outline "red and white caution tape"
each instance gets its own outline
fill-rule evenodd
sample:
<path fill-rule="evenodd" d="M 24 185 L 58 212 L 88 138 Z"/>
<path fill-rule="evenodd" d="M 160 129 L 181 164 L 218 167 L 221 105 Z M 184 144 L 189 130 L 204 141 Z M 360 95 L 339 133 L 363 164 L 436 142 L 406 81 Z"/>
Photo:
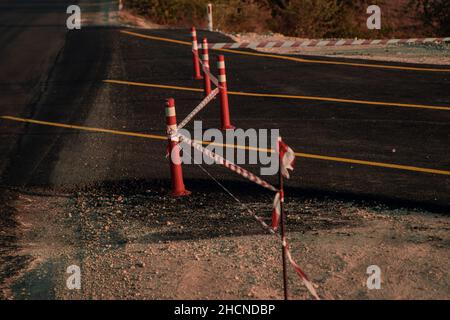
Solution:
<path fill-rule="evenodd" d="M 220 164 L 247 179 L 261 186 L 277 193 L 277 197 L 283 202 L 283 194 L 275 187 L 252 173 L 217 154 L 207 149 L 183 135 L 177 132 L 170 132 L 171 140 L 179 142 L 184 142 L 190 145 L 199 151 L 213 159 L 216 163 Z M 281 239 L 279 234 L 276 232 L 277 224 L 274 228 L 274 223 L 272 220 L 272 227 L 267 224 L 262 217 L 260 217 L 247 207 L 247 211 L 262 225 L 262 227 L 280 239 L 285 250 L 288 260 L 306 287 L 314 297 L 315 299 L 320 300 L 320 299 L 312 283 L 298 265 L 293 259 L 288 246 L 286 239 Z M 202 100 L 202 101 L 180 124 L 177 129 L 183 128 L 195 115 L 199 112 L 218 94 L 219 90 L 218 87 Z M 239 202 L 228 190 L 219 183 L 229 194 Z M 216 79 L 211 75 L 210 75 L 211 79 Z M 279 152 L 285 151 L 287 150 L 280 150 Z"/>
<path fill-rule="evenodd" d="M 309 279 L 307 276 L 293 259 L 291 253 L 289 249 L 289 246 L 286 241 L 284 243 L 286 247 L 286 255 L 289 261 L 298 275 L 302 280 L 304 284 L 316 300 L 320 300 L 320 298 L 317 293 L 314 287 L 314 285 Z"/>
<path fill-rule="evenodd" d="M 203 62 L 201 59 L 199 61 L 202 66 L 203 73 L 204 71 L 209 77 L 211 81 L 216 87 L 219 87 L 219 82 L 217 78 L 207 69 L 204 67 Z"/>
<path fill-rule="evenodd" d="M 379 45 L 402 44 L 416 44 L 435 43 L 450 42 L 450 37 L 444 38 L 422 38 L 400 39 L 384 39 L 370 40 L 364 39 L 356 40 L 352 39 L 330 40 L 310 39 L 312 40 L 284 41 L 270 41 L 252 42 L 230 43 L 212 43 L 208 45 L 209 49 L 248 49 L 271 48 L 287 48 L 310 47 L 332 47 L 360 45 Z"/>
<path fill-rule="evenodd" d="M 275 230 L 265 223 L 264 218 L 260 217 L 253 212 L 247 207 L 247 211 L 252 214 L 257 221 L 261 224 L 263 228 L 267 230 L 271 233 L 275 235 L 279 239 L 280 239 L 282 244 L 285 248 L 286 255 L 290 264 L 291 264 L 297 274 L 301 279 L 303 283 L 316 300 L 320 300 L 320 298 L 316 291 L 313 283 L 309 279 L 292 257 L 289 246 L 286 240 L 283 241 L 280 236 Z"/>
<path fill-rule="evenodd" d="M 281 164 L 280 169 L 281 169 L 281 173 L 285 178 L 289 179 L 290 177 L 289 170 L 293 170 L 294 168 L 295 158 L 295 154 L 293 150 L 286 144 L 285 144 L 281 138 L 280 136 L 278 142 L 278 150 L 277 150 L 280 155 L 281 160 Z"/>
<path fill-rule="evenodd" d="M 203 153 L 212 159 L 217 163 L 220 164 L 234 172 L 251 181 L 263 187 L 272 191 L 276 192 L 279 190 L 273 186 L 252 173 L 215 153 L 205 148 L 204 147 L 181 134 L 178 133 L 174 136 L 180 138 L 180 141 L 185 142 L 190 145 L 194 148 Z"/>
<path fill-rule="evenodd" d="M 180 129 L 184 127 L 193 117 L 205 107 L 206 107 L 209 102 L 213 100 L 215 96 L 219 93 L 219 89 L 217 88 L 216 88 L 206 97 L 202 100 L 198 106 L 194 108 L 188 116 L 178 125 L 178 129 Z"/>
<path fill-rule="evenodd" d="M 282 244 L 285 248 L 286 255 L 290 264 L 291 264 L 297 274 L 301 279 L 306 288 L 308 289 L 311 294 L 316 300 L 321 300 L 315 289 L 314 285 L 300 267 L 295 261 L 292 257 L 289 246 L 285 238 L 284 242 L 274 228 L 270 227 L 267 223 L 265 223 L 264 219 L 255 214 L 251 209 L 247 208 L 247 210 L 262 226 L 265 229 L 276 236 L 279 240 L 280 239 Z"/>
<path fill-rule="evenodd" d="M 282 191 L 278 191 L 280 192 L 277 192 L 273 201 L 272 218 L 272 223 L 271 227 L 276 231 L 277 231 L 280 221 L 281 215 L 281 202 L 285 202 L 283 200 L 284 196 Z"/>
<path fill-rule="evenodd" d="M 212 83 L 217 87 L 219 87 L 219 82 L 217 78 L 208 70 L 203 67 L 205 73 L 207 73 Z"/>
<path fill-rule="evenodd" d="M 279 239 L 281 243 L 285 248 L 286 254 L 289 262 L 292 266 L 302 281 L 305 286 L 316 300 L 321 300 L 317 293 L 313 284 L 292 257 L 290 252 L 290 248 L 286 240 L 281 239 L 281 236 L 271 227 L 265 222 L 263 218 L 259 216 L 248 207 L 244 204 L 236 197 L 224 186 L 205 169 L 200 165 L 198 166 L 223 188 L 225 192 L 226 192 L 246 209 L 247 212 L 254 217 L 256 221 L 260 223 L 263 228 L 273 235 Z"/>
<path fill-rule="evenodd" d="M 292 257 L 289 246 L 286 240 L 283 241 L 275 230 L 265 223 L 263 218 L 257 215 L 249 209 L 246 210 L 252 214 L 257 221 L 262 225 L 262 227 L 279 238 L 285 247 L 286 255 L 290 264 L 291 264 L 297 274 L 301 279 L 303 283 L 316 300 L 320 300 L 320 298 L 316 291 L 313 283 L 309 279 Z"/>

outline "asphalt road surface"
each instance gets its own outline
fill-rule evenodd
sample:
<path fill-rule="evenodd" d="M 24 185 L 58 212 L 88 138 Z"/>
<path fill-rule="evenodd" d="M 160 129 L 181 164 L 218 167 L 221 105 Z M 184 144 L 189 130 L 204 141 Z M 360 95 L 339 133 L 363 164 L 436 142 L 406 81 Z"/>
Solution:
<path fill-rule="evenodd" d="M 176 98 L 178 121 L 188 114 L 201 100 L 202 94 L 197 92 L 105 83 L 105 79 L 155 84 L 202 88 L 202 82 L 193 80 L 190 47 L 184 44 L 148 39 L 120 32 L 125 29 L 139 34 L 189 41 L 190 30 L 143 30 L 121 27 L 108 18 L 106 1 L 95 3 L 88 9 L 100 16 L 110 27 L 100 26 L 94 22 L 83 25 L 82 29 L 69 31 L 65 26 L 67 6 L 75 1 L 1 1 L 0 6 L 0 49 L 1 115 L 51 122 L 158 135 L 165 135 L 164 100 L 169 97 Z M 323 195 L 355 199 L 369 199 L 434 208 L 447 211 L 450 205 L 450 166 L 449 154 L 450 136 L 450 109 L 434 109 L 328 101 L 230 95 L 232 124 L 240 128 L 278 128 L 285 141 L 297 152 L 308 154 L 367 161 L 367 164 L 299 157 L 292 179 L 288 183 L 290 196 Z M 99 183 L 141 181 L 158 184 L 169 184 L 169 169 L 165 155 L 166 141 L 159 139 L 150 139 L 27 123 L 0 118 L 0 172 L 2 185 L 25 188 L 39 186 L 68 189 Z M 317 63 L 317 61 L 346 62 L 352 60 L 303 57 L 314 61 L 298 61 L 225 52 L 228 86 L 231 91 L 255 92 L 450 107 L 450 72 L 378 68 L 335 63 Z M 260 189 L 249 188 L 250 183 L 223 168 L 208 166 L 208 170 L 239 196 L 239 192 L 252 192 Z M 216 184 L 196 166 L 184 165 L 185 184 L 192 191 L 201 188 L 217 188 Z M 197 116 L 205 127 L 217 127 L 219 123 L 219 103 L 215 101 Z M 441 170 L 440 174 L 370 165 L 372 162 Z M 220 33 L 199 32 L 199 38 L 206 36 L 210 42 L 231 42 Z M 396 66 L 412 66 L 391 63 L 356 61 L 361 64 L 374 64 Z M 447 68 L 443 66 L 414 65 L 419 68 Z"/>

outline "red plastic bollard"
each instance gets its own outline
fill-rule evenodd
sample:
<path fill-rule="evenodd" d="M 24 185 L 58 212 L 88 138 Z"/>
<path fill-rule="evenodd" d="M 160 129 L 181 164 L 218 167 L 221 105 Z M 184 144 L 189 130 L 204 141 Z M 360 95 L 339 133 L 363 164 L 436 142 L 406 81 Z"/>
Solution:
<path fill-rule="evenodd" d="M 203 39 L 202 48 L 202 57 L 203 65 L 204 91 L 205 96 L 208 96 L 211 92 L 211 83 L 210 78 L 208 73 L 210 71 L 209 58 L 208 42 L 206 38 Z M 205 72 L 206 69 L 208 72 Z"/>
<path fill-rule="evenodd" d="M 225 60 L 223 55 L 219 55 L 217 65 L 219 73 L 218 80 L 219 84 L 219 88 L 221 107 L 221 113 L 222 131 L 236 128 L 231 124 L 230 119 L 229 108 L 227 88 L 226 73 L 225 64 Z"/>
<path fill-rule="evenodd" d="M 171 178 L 171 184 L 172 188 L 171 195 L 174 196 L 185 196 L 191 193 L 185 189 L 182 170 L 180 152 L 180 148 L 178 143 L 178 139 L 172 137 L 172 134 L 176 132 L 177 128 L 177 124 L 175 106 L 175 102 L 173 98 L 171 98 L 166 101 L 166 120 L 168 139 L 168 144 L 169 158 Z"/>
<path fill-rule="evenodd" d="M 192 27 L 191 31 L 192 41 L 192 53 L 193 57 L 194 75 L 194 79 L 199 80 L 203 79 L 202 74 L 201 76 L 198 48 L 197 35 L 195 27 Z"/>

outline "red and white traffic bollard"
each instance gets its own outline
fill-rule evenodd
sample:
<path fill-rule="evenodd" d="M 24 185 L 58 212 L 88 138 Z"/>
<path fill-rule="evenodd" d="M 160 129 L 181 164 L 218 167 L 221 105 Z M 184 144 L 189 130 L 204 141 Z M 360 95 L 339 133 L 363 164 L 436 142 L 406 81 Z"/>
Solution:
<path fill-rule="evenodd" d="M 191 31 L 192 41 L 192 53 L 193 57 L 194 75 L 194 79 L 199 80 L 203 79 L 201 74 L 200 67 L 199 57 L 198 48 L 197 35 L 195 27 L 192 27 Z"/>
<path fill-rule="evenodd" d="M 177 124 L 175 106 L 175 102 L 173 98 L 171 98 L 166 101 L 166 106 L 165 110 L 166 116 L 166 120 L 168 139 L 168 149 L 170 166 L 171 180 L 171 184 L 172 188 L 171 195 L 176 196 L 185 196 L 191 193 L 185 189 L 181 164 L 180 150 L 179 143 L 178 139 L 171 137 L 177 130 Z"/>
<path fill-rule="evenodd" d="M 229 105 L 228 101 L 227 84 L 226 77 L 225 60 L 223 55 L 219 55 L 217 65 L 219 73 L 218 80 L 220 97 L 221 107 L 221 114 L 222 130 L 234 129 L 235 128 L 230 122 Z"/>
<path fill-rule="evenodd" d="M 202 52 L 203 70 L 204 86 L 204 90 L 205 96 L 208 96 L 211 92 L 211 81 L 208 72 L 210 71 L 209 58 L 208 42 L 206 38 L 203 39 L 202 48 Z M 206 70 L 207 72 L 204 71 Z"/>

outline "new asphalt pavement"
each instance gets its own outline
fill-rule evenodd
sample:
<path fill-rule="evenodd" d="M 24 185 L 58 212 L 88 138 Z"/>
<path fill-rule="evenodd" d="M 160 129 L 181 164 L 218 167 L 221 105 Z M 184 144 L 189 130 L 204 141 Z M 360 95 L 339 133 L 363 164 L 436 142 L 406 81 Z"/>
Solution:
<path fill-rule="evenodd" d="M 193 80 L 189 30 L 185 29 L 160 29 L 148 30 L 117 26 L 83 25 L 81 30 L 66 30 L 66 7 L 75 1 L 2 1 L 0 5 L 0 81 L 1 85 L 0 142 L 0 181 L 3 186 L 74 189 L 88 185 L 142 181 L 151 185 L 169 185 L 169 165 L 166 157 L 164 101 L 170 97 L 175 97 L 179 122 L 202 100 L 202 93 L 185 88 L 202 88 L 202 82 Z M 242 52 L 210 52 L 213 73 L 217 74 L 215 54 L 225 54 L 228 86 L 234 94 L 229 97 L 232 123 L 238 128 L 278 129 L 286 142 L 299 154 L 294 172 L 288 183 L 288 196 L 315 196 L 324 195 L 349 199 L 375 200 L 447 211 L 450 205 L 450 67 L 296 56 L 292 59 L 261 54 L 249 50 Z M 240 192 L 259 192 L 247 181 L 219 166 L 204 166 L 238 196 Z M 193 192 L 201 188 L 218 188 L 215 182 L 195 165 L 184 165 L 185 184 Z M 206 129 L 220 126 L 219 103 L 216 99 L 195 118 L 202 121 Z M 207 37 L 210 42 L 231 42 L 224 34 L 199 31 L 199 38 Z M 146 133 L 147 137 L 134 136 L 127 133 Z M 258 166 L 245 166 L 258 173 Z M 156 87 L 161 85 L 177 87 L 171 89 Z M 276 183 L 276 177 L 266 177 L 271 182 Z M 100 132 L 96 129 L 109 129 L 113 132 Z M 30 124 L 29 119 L 44 122 Z M 80 127 L 68 128 L 63 125 L 76 125 Z M 238 92 L 255 93 L 249 96 Z"/>

